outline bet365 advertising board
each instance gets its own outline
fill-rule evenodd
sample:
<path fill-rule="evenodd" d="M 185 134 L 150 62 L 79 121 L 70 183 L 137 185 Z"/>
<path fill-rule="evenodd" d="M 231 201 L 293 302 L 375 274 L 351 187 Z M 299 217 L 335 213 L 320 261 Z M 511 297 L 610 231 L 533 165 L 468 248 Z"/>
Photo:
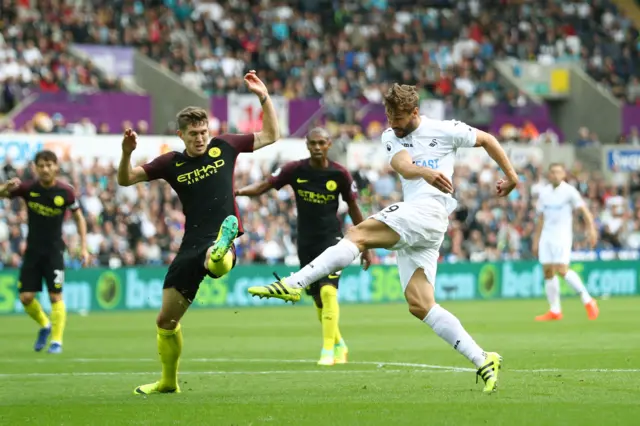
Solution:
<path fill-rule="evenodd" d="M 69 311 L 85 313 L 102 311 L 156 309 L 160 307 L 165 268 L 93 269 L 67 270 L 65 275 L 64 296 Z M 436 287 L 436 295 L 439 301 L 454 300 L 468 300 L 530 298 L 544 297 L 543 271 L 539 264 L 532 262 L 507 262 L 498 264 L 484 263 L 443 264 L 439 266 Z M 229 275 L 218 280 L 206 279 L 202 284 L 194 305 L 195 308 L 248 307 L 283 304 L 281 300 L 252 298 L 246 291 L 247 287 L 272 283 L 274 269 L 284 276 L 295 269 L 291 267 L 255 265 L 247 266 L 239 265 Z M 390 303 L 404 300 L 396 266 L 373 266 L 366 272 L 354 266 L 345 270 L 340 281 L 339 297 L 342 303 Z M 572 268 L 581 276 L 590 293 L 595 296 L 625 296 L 638 294 L 640 289 L 638 263 L 634 261 L 596 261 L 572 264 Z M 17 313 L 23 311 L 17 294 L 18 270 L 2 270 L 0 274 L 0 314 Z M 44 307 L 49 309 L 48 295 L 43 292 L 40 297 Z M 563 294 L 570 295 L 574 293 L 563 283 Z M 310 304 L 311 300 L 307 296 L 301 303 Z"/>

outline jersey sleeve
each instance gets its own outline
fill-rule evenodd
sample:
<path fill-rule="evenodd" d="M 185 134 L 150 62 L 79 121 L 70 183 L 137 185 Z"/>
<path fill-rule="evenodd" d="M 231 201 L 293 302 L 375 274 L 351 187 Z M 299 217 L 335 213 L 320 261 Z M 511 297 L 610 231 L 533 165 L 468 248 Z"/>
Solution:
<path fill-rule="evenodd" d="M 298 162 L 289 162 L 272 173 L 268 180 L 272 187 L 278 190 L 284 186 L 291 183 L 291 180 L 297 167 Z"/>
<path fill-rule="evenodd" d="M 394 156 L 399 152 L 406 148 L 398 141 L 393 132 L 392 129 L 389 129 L 383 133 L 381 137 L 381 141 L 384 147 L 387 157 L 388 162 L 390 163 Z"/>
<path fill-rule="evenodd" d="M 571 196 L 571 204 L 573 209 L 577 209 L 580 208 L 585 205 L 585 203 L 580 193 L 576 188 L 572 187 Z"/>
<path fill-rule="evenodd" d="M 149 181 L 166 178 L 164 177 L 167 176 L 167 172 L 172 160 L 175 156 L 175 152 L 169 152 L 155 158 L 155 159 L 150 162 L 143 165 L 142 166 L 146 174 Z"/>
<path fill-rule="evenodd" d="M 455 149 L 462 148 L 471 148 L 475 146 L 477 138 L 477 134 L 476 129 L 463 122 L 455 120 L 447 120 L 442 122 L 446 134 L 451 137 L 452 144 Z"/>
<path fill-rule="evenodd" d="M 216 138 L 221 139 L 230 145 L 239 153 L 250 153 L 254 151 L 254 146 L 255 136 L 252 132 L 251 134 L 224 134 Z"/>
<path fill-rule="evenodd" d="M 341 188 L 341 194 L 344 201 L 348 202 L 357 200 L 358 196 L 358 190 L 356 182 L 353 179 L 351 175 L 348 170 L 343 168 L 342 170 L 343 174 L 343 182 Z"/>
<path fill-rule="evenodd" d="M 32 185 L 32 181 L 29 181 L 25 182 L 21 182 L 19 186 L 13 191 L 9 192 L 9 198 L 25 197 L 28 193 Z"/>
<path fill-rule="evenodd" d="M 543 204 L 542 199 L 543 193 L 541 192 L 538 197 L 537 202 L 536 200 L 535 210 L 537 214 L 542 214 L 543 212 Z"/>
<path fill-rule="evenodd" d="M 75 211 L 79 209 L 80 207 L 79 203 L 75 195 L 75 190 L 72 186 L 68 185 L 65 188 L 66 192 L 65 197 L 65 204 L 68 209 L 75 212 Z"/>

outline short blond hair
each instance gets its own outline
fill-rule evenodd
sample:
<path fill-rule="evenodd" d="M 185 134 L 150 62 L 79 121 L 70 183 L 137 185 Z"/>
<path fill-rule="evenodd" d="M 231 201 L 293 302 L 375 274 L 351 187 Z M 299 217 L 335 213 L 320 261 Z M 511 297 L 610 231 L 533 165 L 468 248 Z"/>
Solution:
<path fill-rule="evenodd" d="M 391 114 L 404 113 L 410 113 L 419 106 L 419 95 L 416 86 L 408 85 L 401 85 L 394 83 L 389 89 L 385 95 L 383 101 L 386 111 Z"/>

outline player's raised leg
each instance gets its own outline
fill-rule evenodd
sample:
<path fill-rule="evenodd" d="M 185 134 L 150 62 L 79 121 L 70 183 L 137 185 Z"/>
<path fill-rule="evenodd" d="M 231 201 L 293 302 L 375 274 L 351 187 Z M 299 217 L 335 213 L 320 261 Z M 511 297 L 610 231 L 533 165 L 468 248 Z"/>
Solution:
<path fill-rule="evenodd" d="M 139 386 L 134 390 L 134 394 L 139 394 L 146 395 L 158 393 L 179 393 L 180 389 L 177 378 L 178 369 L 183 343 L 181 327 L 179 322 L 191 304 L 179 291 L 174 288 L 164 288 L 163 293 L 162 306 L 156 321 L 157 329 L 157 344 L 162 366 L 162 375 L 159 381 L 149 384 Z"/>
<path fill-rule="evenodd" d="M 590 295 L 579 275 L 573 270 L 569 269 L 569 265 L 560 265 L 558 272 L 579 296 L 586 309 L 587 315 L 590 320 L 594 320 L 598 318 L 599 314 L 599 309 L 596 301 Z"/>
<path fill-rule="evenodd" d="M 27 314 L 40 326 L 34 346 L 34 350 L 37 352 L 41 351 L 46 345 L 51 332 L 51 323 L 50 321 L 36 297 L 35 297 L 37 293 L 33 292 L 22 292 L 22 281 L 20 284 L 20 300 Z"/>
<path fill-rule="evenodd" d="M 232 259 L 232 256 L 227 256 L 238 233 L 239 225 L 238 220 L 236 216 L 230 215 L 225 218 L 221 226 L 214 244 L 210 249 L 209 260 L 207 267 L 211 273 L 218 276 L 222 276 L 231 269 L 229 261 Z M 226 272 L 219 274 L 215 271 L 221 270 L 224 271 L 226 268 Z"/>
<path fill-rule="evenodd" d="M 563 316 L 562 315 L 560 297 L 560 286 L 556 271 L 560 265 L 548 264 L 543 264 L 543 269 L 545 281 L 545 291 L 550 308 L 547 312 L 534 318 L 537 321 L 552 321 L 561 320 Z"/>
<path fill-rule="evenodd" d="M 405 297 L 408 303 L 410 313 L 431 327 L 435 333 L 475 365 L 478 369 L 477 373 L 485 382 L 484 392 L 488 393 L 496 391 L 499 371 L 502 361 L 501 355 L 494 353 L 486 353 L 473 339 L 454 315 L 436 303 L 434 293 L 434 288 L 427 278 L 423 268 L 418 268 L 412 273 L 405 290 Z M 403 265 L 399 262 L 399 268 L 403 269 Z"/>
<path fill-rule="evenodd" d="M 272 285 L 251 287 L 247 291 L 254 296 L 277 298 L 287 301 L 296 302 L 300 300 L 301 289 L 307 287 L 321 278 L 344 268 L 352 263 L 360 253 L 369 248 L 391 248 L 399 241 L 400 237 L 396 232 L 385 224 L 375 219 L 370 218 L 349 229 L 346 236 L 335 245 L 328 248 L 319 256 L 299 271 L 286 278 L 278 278 Z"/>

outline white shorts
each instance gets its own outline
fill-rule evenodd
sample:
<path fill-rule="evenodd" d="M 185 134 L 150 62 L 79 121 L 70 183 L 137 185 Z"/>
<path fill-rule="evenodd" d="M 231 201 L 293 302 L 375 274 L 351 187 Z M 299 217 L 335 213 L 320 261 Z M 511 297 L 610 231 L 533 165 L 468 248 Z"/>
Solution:
<path fill-rule="evenodd" d="M 559 265 L 568 265 L 570 264 L 572 249 L 572 243 L 570 240 L 569 242 L 561 240 L 553 240 L 550 238 L 541 238 L 539 242 L 538 253 L 539 260 L 542 265 L 548 265 L 552 264 Z"/>
<path fill-rule="evenodd" d="M 384 223 L 400 235 L 400 240 L 391 250 L 396 251 L 399 276 L 404 292 L 411 278 L 416 269 L 423 268 L 428 281 L 435 286 L 439 250 L 448 227 L 448 213 L 444 205 L 436 199 L 428 200 L 422 203 L 412 203 L 400 202 L 392 205 L 372 216 L 372 218 Z"/>

